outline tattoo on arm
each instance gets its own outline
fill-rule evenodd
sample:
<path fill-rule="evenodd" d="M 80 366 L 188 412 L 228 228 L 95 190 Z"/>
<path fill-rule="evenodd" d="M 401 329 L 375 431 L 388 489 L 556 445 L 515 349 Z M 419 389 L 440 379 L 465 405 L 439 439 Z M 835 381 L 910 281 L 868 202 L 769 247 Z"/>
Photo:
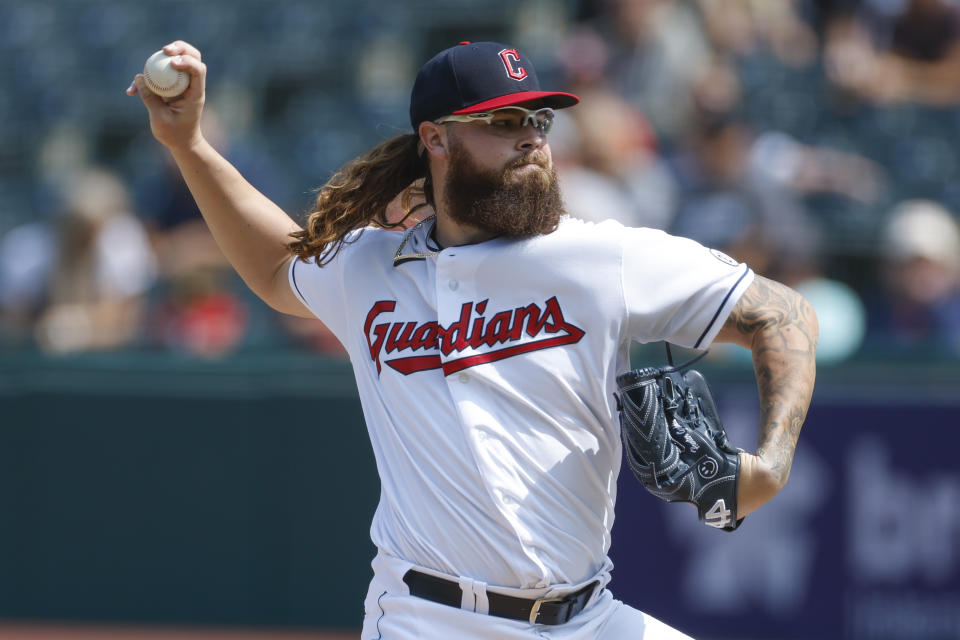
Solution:
<path fill-rule="evenodd" d="M 818 333 L 817 319 L 809 303 L 791 288 L 758 275 L 738 302 L 727 321 L 725 328 L 739 333 L 751 347 L 761 406 L 761 418 L 757 454 L 767 462 L 781 483 L 785 483 L 790 470 L 797 441 L 812 396 L 815 377 L 815 352 Z"/>

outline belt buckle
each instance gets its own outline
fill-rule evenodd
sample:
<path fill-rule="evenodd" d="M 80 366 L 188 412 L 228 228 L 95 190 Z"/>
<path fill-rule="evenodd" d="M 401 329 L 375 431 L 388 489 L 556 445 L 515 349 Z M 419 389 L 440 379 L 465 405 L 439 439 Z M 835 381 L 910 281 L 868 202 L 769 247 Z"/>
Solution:
<path fill-rule="evenodd" d="M 560 602 L 564 600 L 564 598 L 540 598 L 535 601 L 530 613 L 529 620 L 530 624 L 536 624 L 538 616 L 540 612 L 541 604 L 549 602 Z"/>

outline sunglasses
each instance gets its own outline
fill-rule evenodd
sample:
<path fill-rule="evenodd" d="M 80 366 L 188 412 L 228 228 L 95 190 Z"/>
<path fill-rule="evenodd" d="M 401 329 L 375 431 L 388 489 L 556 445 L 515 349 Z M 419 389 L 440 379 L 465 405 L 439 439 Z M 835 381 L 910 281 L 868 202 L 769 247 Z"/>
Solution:
<path fill-rule="evenodd" d="M 536 110 L 531 110 L 515 106 L 498 108 L 488 112 L 465 114 L 454 114 L 442 117 L 433 122 L 439 124 L 449 122 L 483 122 L 490 126 L 492 131 L 499 134 L 509 136 L 518 133 L 528 125 L 533 126 L 535 130 L 544 135 L 548 134 L 552 127 L 555 115 L 554 110 L 550 108 L 543 108 Z"/>

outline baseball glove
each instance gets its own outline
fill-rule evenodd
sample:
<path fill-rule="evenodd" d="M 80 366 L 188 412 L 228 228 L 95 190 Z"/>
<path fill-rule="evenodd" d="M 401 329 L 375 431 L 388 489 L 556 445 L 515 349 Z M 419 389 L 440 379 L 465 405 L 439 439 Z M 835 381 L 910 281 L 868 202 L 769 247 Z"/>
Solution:
<path fill-rule="evenodd" d="M 696 360 L 677 367 L 648 367 L 627 372 L 617 377 L 618 390 L 615 394 L 620 418 L 621 434 L 628 462 L 634 474 L 649 492 L 668 502 L 686 501 L 696 505 L 700 521 L 708 525 L 728 531 L 736 529 L 743 520 L 737 516 L 737 484 L 740 462 L 738 450 L 730 445 L 705 379 L 697 370 L 681 371 Z"/>

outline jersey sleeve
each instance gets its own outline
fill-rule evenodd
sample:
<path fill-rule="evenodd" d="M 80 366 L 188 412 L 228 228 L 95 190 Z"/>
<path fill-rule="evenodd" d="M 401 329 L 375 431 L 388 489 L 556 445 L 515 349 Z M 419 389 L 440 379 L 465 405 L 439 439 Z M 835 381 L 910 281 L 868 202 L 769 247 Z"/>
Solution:
<path fill-rule="evenodd" d="M 739 263 L 721 252 L 706 247 L 690 239 L 673 236 L 659 230 L 624 228 L 622 239 L 622 284 L 627 314 L 627 327 L 631 337 L 641 342 L 666 341 L 688 348 L 703 349 L 711 344 L 740 297 L 753 281 L 754 273 L 746 264 Z"/>
<path fill-rule="evenodd" d="M 319 268 L 312 258 L 305 261 L 295 258 L 291 259 L 288 268 L 288 279 L 292 290 L 298 299 L 343 342 L 345 337 L 346 320 L 345 315 L 343 269 L 339 253 L 336 259 Z"/>

